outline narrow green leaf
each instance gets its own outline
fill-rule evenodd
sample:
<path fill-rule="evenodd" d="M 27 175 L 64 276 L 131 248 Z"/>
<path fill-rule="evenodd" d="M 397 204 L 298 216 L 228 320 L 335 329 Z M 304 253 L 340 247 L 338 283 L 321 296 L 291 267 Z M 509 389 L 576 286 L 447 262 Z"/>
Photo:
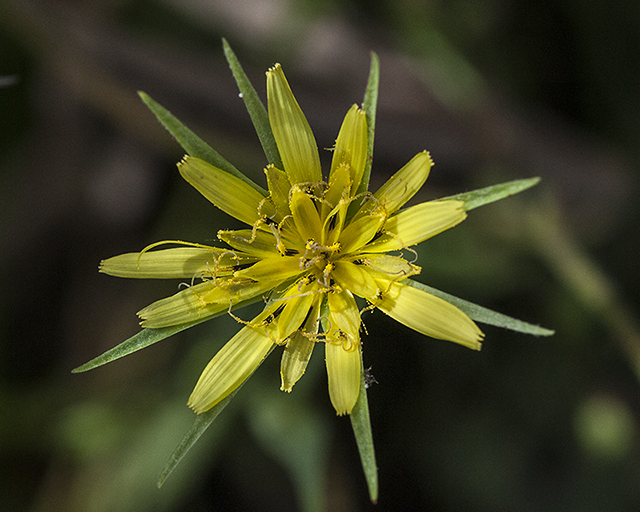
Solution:
<path fill-rule="evenodd" d="M 268 116 L 267 111 L 254 88 L 245 73 L 241 65 L 226 39 L 223 37 L 222 42 L 225 55 L 236 81 L 242 97 L 268 161 L 279 169 L 283 170 L 283 165 L 271 127 Z"/>
<path fill-rule="evenodd" d="M 171 134 L 189 155 L 199 158 L 241 179 L 263 194 L 267 195 L 266 191 L 247 177 L 182 123 L 173 114 L 156 102 L 144 92 L 138 91 L 140 97 L 161 123 Z"/>
<path fill-rule="evenodd" d="M 439 199 L 436 201 L 451 200 L 459 200 L 465 203 L 464 207 L 466 211 L 497 201 L 516 194 L 534 186 L 541 180 L 538 176 L 533 178 L 518 180 L 495 185 L 472 191 Z"/>
<path fill-rule="evenodd" d="M 378 495 L 378 477 L 370 418 L 364 375 L 364 366 L 362 366 L 360 392 L 356 403 L 350 415 L 351 422 L 359 452 L 369 492 L 369 496 L 372 503 L 377 503 Z"/>
<path fill-rule="evenodd" d="M 207 321 L 222 315 L 227 314 L 227 311 L 222 311 L 194 322 L 173 326 L 161 328 L 145 328 L 135 335 L 90 361 L 72 370 L 72 373 L 82 373 L 103 365 L 128 355 L 162 340 L 205 321 Z M 243 307 L 263 300 L 261 296 L 240 302 L 232 308 L 232 311 Z"/>
<path fill-rule="evenodd" d="M 203 320 L 197 322 L 162 328 L 146 328 L 120 344 L 88 362 L 72 370 L 72 373 L 81 373 L 103 365 L 123 357 L 153 344 L 195 325 Z"/>
<path fill-rule="evenodd" d="M 219 403 L 209 410 L 197 416 L 191 428 L 184 436 L 179 444 L 169 458 L 163 468 L 157 483 L 158 488 L 160 488 L 182 459 L 222 411 L 230 402 L 243 385 L 241 385 Z"/>
<path fill-rule="evenodd" d="M 368 189 L 373 157 L 375 125 L 378 95 L 380 70 L 378 57 L 376 53 L 372 51 L 371 58 L 370 71 L 362 106 L 366 116 L 368 132 L 367 137 L 368 144 L 367 157 L 364 174 L 357 193 L 361 193 L 367 191 Z"/>
<path fill-rule="evenodd" d="M 443 299 L 457 307 L 475 321 L 527 334 L 538 336 L 549 336 L 554 335 L 555 331 L 521 321 L 472 303 L 410 279 L 405 279 L 402 283 L 424 291 Z"/>

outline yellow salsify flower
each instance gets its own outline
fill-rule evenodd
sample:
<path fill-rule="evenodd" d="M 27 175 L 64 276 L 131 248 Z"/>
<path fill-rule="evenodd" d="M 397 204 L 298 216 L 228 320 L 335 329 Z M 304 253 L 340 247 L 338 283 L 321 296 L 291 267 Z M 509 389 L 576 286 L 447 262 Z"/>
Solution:
<path fill-rule="evenodd" d="M 425 183 L 433 163 L 426 150 L 416 155 L 376 192 L 357 193 L 367 165 L 368 132 L 365 112 L 355 105 L 348 110 L 337 137 L 327 180 L 323 178 L 316 139 L 290 88 L 279 64 L 267 71 L 268 118 L 283 163 L 282 170 L 270 164 L 265 170 L 268 192 L 264 194 L 241 179 L 198 158 L 187 156 L 177 165 L 182 176 L 217 207 L 248 225 L 247 229 L 217 232 L 225 247 L 179 242 L 180 247 L 151 251 L 163 241 L 139 253 L 125 254 L 102 261 L 100 271 L 114 276 L 138 278 L 192 278 L 192 285 L 172 296 L 153 303 L 139 312 L 143 328 L 161 328 L 196 322 L 218 314 L 250 299 L 265 297 L 265 310 L 245 325 L 208 363 L 187 403 L 198 414 L 218 404 L 248 378 L 275 346 L 284 346 L 281 363 L 282 390 L 289 392 L 305 371 L 316 343 L 324 343 L 329 394 L 337 415 L 350 414 L 361 390 L 362 311 L 376 308 L 409 327 L 431 337 L 450 341 L 479 350 L 483 333 L 467 315 L 447 301 L 404 283 L 403 279 L 420 273 L 412 246 L 462 222 L 466 216 L 463 201 L 450 200 L 428 202 L 401 209 Z M 355 297 L 363 298 L 368 303 L 360 309 Z"/>

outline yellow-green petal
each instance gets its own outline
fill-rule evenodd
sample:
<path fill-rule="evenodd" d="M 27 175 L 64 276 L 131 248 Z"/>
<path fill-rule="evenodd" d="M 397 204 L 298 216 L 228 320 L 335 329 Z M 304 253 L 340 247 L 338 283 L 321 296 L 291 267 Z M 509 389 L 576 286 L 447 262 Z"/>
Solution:
<path fill-rule="evenodd" d="M 367 132 L 366 113 L 356 105 L 353 105 L 346 115 L 336 140 L 332 162 L 330 176 L 330 182 L 332 174 L 341 166 L 346 166 L 350 170 L 351 192 L 357 190 L 363 175 L 367 156 Z"/>
<path fill-rule="evenodd" d="M 254 224 L 263 214 L 270 215 L 274 213 L 273 206 L 264 201 L 266 197 L 242 180 L 204 161 L 194 157 L 185 156 L 178 166 L 181 176 L 217 207 L 228 214 L 250 225 Z"/>
<path fill-rule="evenodd" d="M 371 252 L 387 252 L 402 249 L 421 242 L 446 230 L 462 222 L 467 217 L 464 208 L 464 203 L 460 201 L 443 201 L 439 202 L 430 202 L 422 203 L 399 212 L 388 219 L 384 227 L 386 234 L 379 237 L 365 247 L 362 251 Z"/>
<path fill-rule="evenodd" d="M 397 283 L 386 282 L 386 286 L 381 283 L 381 288 L 384 292 L 380 300 L 375 303 L 376 307 L 403 324 L 423 334 L 439 339 L 451 341 L 479 351 L 481 347 L 481 341 L 484 335 L 473 321 L 464 313 L 456 307 L 440 298 L 410 286 Z"/>
<path fill-rule="evenodd" d="M 255 230 L 255 234 L 252 230 L 247 229 L 245 230 L 230 230 L 228 231 L 222 230 L 218 232 L 218 238 L 231 246 L 242 254 L 245 253 L 257 258 L 273 257 L 279 254 L 276 247 L 276 240 L 272 233 Z"/>
<path fill-rule="evenodd" d="M 387 274 L 389 279 L 404 278 L 420 273 L 420 268 L 401 257 L 384 254 L 360 254 L 357 259 L 361 264 L 378 273 L 382 273 Z"/>
<path fill-rule="evenodd" d="M 295 384 L 302 376 L 305 372 L 314 347 L 316 342 L 314 336 L 318 330 L 318 323 L 320 306 L 319 296 L 304 322 L 302 329 L 292 334 L 283 352 L 281 363 L 281 390 L 290 392 Z"/>
<path fill-rule="evenodd" d="M 206 293 L 202 295 L 202 300 L 206 303 L 224 304 L 228 307 L 266 293 L 282 282 L 285 278 L 278 276 L 271 276 L 270 278 L 266 278 L 259 281 L 254 281 L 250 279 L 234 277 L 234 279 L 218 280 L 218 285 L 211 289 Z"/>
<path fill-rule="evenodd" d="M 332 403 L 338 415 L 350 414 L 357 400 L 360 391 L 361 371 L 361 357 L 359 344 L 352 347 L 346 351 L 340 340 L 334 341 L 327 340 L 325 344 L 325 353 L 328 381 L 329 395 Z"/>
<path fill-rule="evenodd" d="M 212 292 L 216 287 L 213 281 L 206 281 L 190 287 L 172 296 L 157 301 L 138 312 L 138 316 L 142 319 L 141 325 L 146 328 L 162 328 L 197 321 L 221 312 L 228 308 L 228 304 L 214 304 L 205 297 Z"/>
<path fill-rule="evenodd" d="M 229 341 L 222 348 L 213 358 L 206 367 L 200 377 L 188 401 L 188 406 L 199 414 L 211 408 L 227 396 L 248 378 L 262 362 L 268 354 L 274 344 L 263 328 L 246 326 L 242 329 Z"/>
<path fill-rule="evenodd" d="M 238 254 L 238 261 L 233 260 L 227 255 L 221 257 L 220 255 L 225 253 L 225 249 L 209 248 L 181 247 L 141 253 L 127 253 L 103 260 L 100 265 L 99 272 L 118 277 L 148 279 L 183 278 L 191 278 L 211 275 L 213 269 L 217 267 L 218 275 L 227 275 L 232 271 L 232 267 L 240 262 L 255 261 L 255 257 L 249 260 L 245 254 Z"/>
<path fill-rule="evenodd" d="M 267 72 L 267 93 L 268 113 L 271 126 L 283 163 L 286 172 L 292 184 L 303 183 L 317 183 L 322 180 L 322 176 L 317 145 L 315 138 L 307 120 L 297 102 L 291 90 L 280 65 L 277 64 Z"/>
<path fill-rule="evenodd" d="M 277 214 L 274 220 L 277 222 L 287 215 L 291 213 L 289 209 L 289 193 L 291 185 L 286 173 L 272 165 L 269 165 L 265 170 L 270 197 L 276 208 Z"/>

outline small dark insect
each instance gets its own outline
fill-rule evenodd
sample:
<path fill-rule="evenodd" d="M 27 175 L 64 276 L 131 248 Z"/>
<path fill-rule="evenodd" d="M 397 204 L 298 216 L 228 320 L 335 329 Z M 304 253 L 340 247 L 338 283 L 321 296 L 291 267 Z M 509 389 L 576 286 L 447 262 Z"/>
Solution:
<path fill-rule="evenodd" d="M 364 370 L 364 383 L 365 389 L 367 389 L 373 384 L 378 384 L 378 382 L 375 378 L 371 371 L 371 367 L 370 367 Z"/>

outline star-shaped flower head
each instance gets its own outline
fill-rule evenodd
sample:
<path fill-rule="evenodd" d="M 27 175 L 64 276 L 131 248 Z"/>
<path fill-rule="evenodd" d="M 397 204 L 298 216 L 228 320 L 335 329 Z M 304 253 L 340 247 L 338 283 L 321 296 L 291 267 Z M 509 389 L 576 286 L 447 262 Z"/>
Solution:
<path fill-rule="evenodd" d="M 153 303 L 138 313 L 145 328 L 164 328 L 198 321 L 262 297 L 267 302 L 263 311 L 245 326 L 209 361 L 187 403 L 199 414 L 216 405 L 245 381 L 276 346 L 284 346 L 281 364 L 282 390 L 289 392 L 302 376 L 316 344 L 324 344 L 330 399 L 338 415 L 351 413 L 361 389 L 362 357 L 362 310 L 376 308 L 420 333 L 479 350 L 483 333 L 467 315 L 447 301 L 402 282 L 419 271 L 412 246 L 462 222 L 466 216 L 463 201 L 454 200 L 430 201 L 402 209 L 423 185 L 433 164 L 426 150 L 417 154 L 373 194 L 360 187 L 368 165 L 368 130 L 366 113 L 355 104 L 348 111 L 337 136 L 328 177 L 323 176 L 316 139 L 288 84 L 279 63 L 267 72 L 268 118 L 283 166 L 269 165 L 265 170 L 268 192 L 196 157 L 186 156 L 178 166 L 182 176 L 217 207 L 248 225 L 246 229 L 218 232 L 218 238 L 226 247 L 185 244 L 181 247 L 119 256 L 102 261 L 101 272 L 126 277 L 196 278 L 201 281 L 168 298 Z M 359 307 L 356 297 L 364 299 Z"/>

